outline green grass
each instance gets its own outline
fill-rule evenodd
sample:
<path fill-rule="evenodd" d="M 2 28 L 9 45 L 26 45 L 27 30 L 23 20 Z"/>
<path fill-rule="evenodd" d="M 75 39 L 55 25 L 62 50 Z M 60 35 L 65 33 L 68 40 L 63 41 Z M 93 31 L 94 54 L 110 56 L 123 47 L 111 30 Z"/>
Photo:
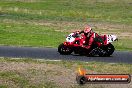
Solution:
<path fill-rule="evenodd" d="M 80 0 L 38 0 L 28 1 L 18 0 L 20 1 L 14 0 L 0 0 L 0 45 L 19 46 L 23 46 L 44 47 L 56 47 L 65 40 L 65 36 L 71 31 L 68 31 L 74 29 L 78 29 L 82 30 L 84 25 L 85 24 L 89 24 L 93 25 L 93 28 L 95 26 L 94 30 L 100 32 L 105 32 L 107 33 L 114 32 L 114 34 L 128 32 L 132 33 L 131 28 L 132 28 L 131 23 L 132 25 L 132 11 L 131 0 L 115 0 L 117 1 L 111 0 Z M 130 38 L 121 38 L 119 42 L 115 44 L 116 49 L 119 50 L 132 50 L 132 45 L 131 47 L 132 39 Z M 100 29 L 100 25 L 95 25 L 99 23 L 103 25 L 104 23 L 108 24 L 103 26 L 106 27 L 107 25 L 109 29 L 112 29 L 108 26 L 113 25 L 115 26 L 114 30 L 99 30 L 104 27 L 101 27 Z M 119 25 L 125 25 L 123 26 L 118 28 Z M 116 25 L 118 29 L 117 31 L 116 27 Z M 129 39 L 131 41 L 126 41 Z"/>
<path fill-rule="evenodd" d="M 5 1 L 1 1 L 0 6 L 2 10 L 3 14 L 5 14 L 6 15 L 2 17 L 14 19 L 26 19 L 30 20 L 35 19 L 54 20 L 73 21 L 84 21 L 84 20 L 89 22 L 90 21 L 102 21 L 115 22 L 131 24 L 132 22 L 132 15 L 131 17 L 132 12 L 131 11 L 132 9 L 130 0 L 125 1 L 123 0 L 122 1 L 118 0 L 109 2 L 101 2 L 94 0 L 93 1 L 87 0 L 89 1 L 85 0 L 81 1 L 82 0 L 71 0 L 73 1 L 67 0 L 49 0 L 51 1 L 47 0 L 46 1 L 30 2 L 26 3 L 26 2 Z"/>
<path fill-rule="evenodd" d="M 109 2 L 101 2 L 94 0 L 93 1 L 87 0 L 89 1 L 85 0 L 81 1 L 82 0 L 71 0 L 73 1 L 67 0 L 49 0 L 51 1 L 47 0 L 45 1 L 35 2 L 31 2 L 27 3 L 25 2 L 1 1 L 0 5 L 2 9 L 6 9 L 2 12 L 8 13 L 6 14 L 13 17 L 17 17 L 17 16 L 21 18 L 24 17 L 28 19 L 31 19 L 30 17 L 32 17 L 32 19 L 45 19 L 53 20 L 76 21 L 82 21 L 83 17 L 87 19 L 84 20 L 89 21 L 87 20 L 108 21 L 119 22 L 124 23 L 128 23 L 132 22 L 131 19 L 132 19 L 131 14 L 132 14 L 131 9 L 132 9 L 131 5 L 131 1 L 129 0 L 126 1 L 122 0 L 123 1 L 118 0 Z M 23 9 L 27 9 L 28 10 L 25 14 L 21 13 L 22 8 Z M 41 12 L 40 16 L 38 13 L 40 12 Z M 35 9 L 35 12 L 39 12 L 37 13 L 34 13 L 34 12 Z M 33 13 L 35 15 L 30 15 Z M 12 13 L 16 12 L 15 13 L 15 14 Z M 20 8 L 20 12 L 19 10 Z"/>
<path fill-rule="evenodd" d="M 128 51 L 132 51 L 132 46 L 129 44 L 132 44 L 132 40 L 128 38 L 129 39 L 125 38 L 127 39 L 120 39 L 118 42 L 114 43 L 113 44 L 117 50 L 123 50 Z"/>
<path fill-rule="evenodd" d="M 63 26 L 63 27 L 57 24 L 53 22 L 48 22 L 51 24 L 49 25 L 36 25 L 29 23 L 22 23 L 20 22 L 16 23 L 18 22 L 14 23 L 7 22 L 3 23 L 0 23 L 0 45 L 18 46 L 24 46 L 41 47 L 56 47 L 64 41 L 67 34 L 71 32 L 66 32 L 69 30 L 69 31 L 73 28 L 74 29 L 81 26 L 75 26 L 74 28 L 74 25 L 79 25 L 75 23 L 73 26 L 71 25 L 66 26 L 68 25 Z M 119 38 L 119 41 L 114 43 L 113 43 L 116 49 L 119 50 L 132 50 L 132 45 L 131 47 L 132 40 L 130 38 L 124 37 L 126 38 Z M 97 31 L 99 31 L 98 28 L 94 30 Z M 124 32 L 121 29 L 120 33 Z M 105 30 L 103 30 L 103 32 L 108 32 Z M 116 31 L 111 31 L 114 32 L 116 33 Z M 82 22 L 81 24 L 83 25 Z"/>
<path fill-rule="evenodd" d="M 65 38 L 64 33 L 62 34 L 59 32 L 54 31 L 55 29 L 51 27 L 41 26 L 28 25 L 24 24 L 12 25 L 14 24 L 1 24 L 0 27 L 0 35 L 1 41 L 0 39 L 1 45 L 12 45 L 16 46 L 14 45 L 19 46 L 39 46 L 37 47 L 41 46 L 42 47 L 47 46 L 54 47 L 58 45 L 56 44 L 62 43 L 59 41 L 61 41 Z"/>
<path fill-rule="evenodd" d="M 36 78 L 34 77 L 38 75 L 35 74 L 39 74 L 38 73 L 35 68 L 34 73 L 33 72 L 31 73 L 30 69 L 33 69 L 31 68 L 26 69 L 26 73 L 25 70 L 21 70 L 19 69 L 21 66 L 17 69 L 13 68 L 14 70 L 9 69 L 11 68 L 6 69 L 3 68 L 5 67 L 7 66 L 3 64 L 4 67 L 2 68 L 1 67 L 0 74 L 0 88 L 58 88 L 56 84 L 54 82 L 50 81 L 46 78 L 45 77 L 43 78 L 42 72 L 41 75 L 43 79 L 37 80 L 35 82 L 35 79 L 33 83 L 32 80 L 32 79 Z M 21 63 L 25 64 L 28 63 L 28 64 L 35 63 L 37 64 L 38 62 L 40 65 L 40 62 L 32 60 L 33 59 L 26 59 L 22 60 L 22 59 L 19 60 L 15 59 L 11 59 L 7 58 L 3 59 L 1 57 L 0 61 L 0 65 L 2 65 L 2 63 L 7 62 L 8 64 L 15 63 L 14 65 Z M 37 70 L 40 71 L 41 73 L 41 70 Z"/>
<path fill-rule="evenodd" d="M 27 83 L 28 85 L 28 80 L 24 80 L 27 79 L 19 75 L 19 73 L 12 72 L 8 71 L 10 72 L 0 72 L 0 78 L 3 79 L 10 80 L 14 82 L 15 83 L 17 83 L 15 84 L 21 87 L 26 87 Z"/>
<path fill-rule="evenodd" d="M 47 88 L 54 88 L 52 87 L 56 88 L 56 85 L 52 82 L 48 82 L 47 80 L 47 82 L 35 85 L 36 84 L 30 84 L 29 80 L 25 77 L 24 78 L 23 74 L 20 74 L 16 72 L 10 71 L 6 72 L 0 72 L 0 77 L 1 79 L 0 80 L 6 80 L 7 82 L 7 85 L 6 83 L 4 84 L 0 84 L 1 85 L 0 88 L 10 88 L 8 87 L 13 88 L 18 88 L 16 87 L 23 88 L 39 88 L 37 87 L 42 88 L 44 88 L 42 87 Z M 8 84 L 8 82 L 12 81 L 10 82 L 13 82 Z"/>

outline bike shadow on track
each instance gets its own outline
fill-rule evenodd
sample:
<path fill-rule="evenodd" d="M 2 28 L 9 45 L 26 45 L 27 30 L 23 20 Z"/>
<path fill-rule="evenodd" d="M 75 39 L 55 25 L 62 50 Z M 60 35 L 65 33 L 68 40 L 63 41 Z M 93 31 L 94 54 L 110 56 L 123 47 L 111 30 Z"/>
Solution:
<path fill-rule="evenodd" d="M 97 56 L 99 55 L 92 56 L 84 55 L 74 54 L 70 54 L 73 56 L 78 56 L 91 57 L 103 57 L 101 58 L 110 57 L 114 57 L 112 56 Z"/>

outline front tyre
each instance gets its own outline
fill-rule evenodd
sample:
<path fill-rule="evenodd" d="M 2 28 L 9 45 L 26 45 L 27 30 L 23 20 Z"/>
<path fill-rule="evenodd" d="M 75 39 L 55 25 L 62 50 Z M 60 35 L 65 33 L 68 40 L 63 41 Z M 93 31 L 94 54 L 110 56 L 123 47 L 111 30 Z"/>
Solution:
<path fill-rule="evenodd" d="M 58 47 L 58 52 L 62 55 L 70 55 L 73 51 L 70 47 L 66 46 L 62 43 L 62 45 L 61 43 Z"/>

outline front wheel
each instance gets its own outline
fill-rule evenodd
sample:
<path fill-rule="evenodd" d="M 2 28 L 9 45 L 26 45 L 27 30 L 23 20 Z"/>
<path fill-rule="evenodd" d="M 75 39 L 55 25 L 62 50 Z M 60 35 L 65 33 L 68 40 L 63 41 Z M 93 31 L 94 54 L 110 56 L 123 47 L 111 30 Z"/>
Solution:
<path fill-rule="evenodd" d="M 62 43 L 62 45 L 61 43 L 58 47 L 58 52 L 63 55 L 68 55 L 72 53 L 73 51 L 70 47 L 66 46 Z"/>

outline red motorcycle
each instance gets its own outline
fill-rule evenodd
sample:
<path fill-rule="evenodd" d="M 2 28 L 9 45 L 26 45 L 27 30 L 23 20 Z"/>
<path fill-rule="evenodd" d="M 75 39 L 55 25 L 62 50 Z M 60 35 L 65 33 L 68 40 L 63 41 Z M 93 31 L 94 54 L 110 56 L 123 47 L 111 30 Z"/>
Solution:
<path fill-rule="evenodd" d="M 80 46 L 82 45 L 81 43 L 85 42 L 84 37 L 84 35 L 83 34 L 79 34 L 75 32 L 74 33 L 70 33 L 66 38 L 66 41 L 58 46 L 58 52 L 62 55 L 70 55 L 73 51 L 75 55 L 76 54 L 90 56 L 97 56 L 95 55 L 102 56 L 108 56 L 112 55 L 115 49 L 113 45 L 111 44 L 112 42 L 117 40 L 117 37 L 114 35 L 104 35 L 100 36 L 100 35 L 94 39 L 94 43 L 93 41 L 91 48 L 89 49 L 85 49 L 87 48 Z"/>

